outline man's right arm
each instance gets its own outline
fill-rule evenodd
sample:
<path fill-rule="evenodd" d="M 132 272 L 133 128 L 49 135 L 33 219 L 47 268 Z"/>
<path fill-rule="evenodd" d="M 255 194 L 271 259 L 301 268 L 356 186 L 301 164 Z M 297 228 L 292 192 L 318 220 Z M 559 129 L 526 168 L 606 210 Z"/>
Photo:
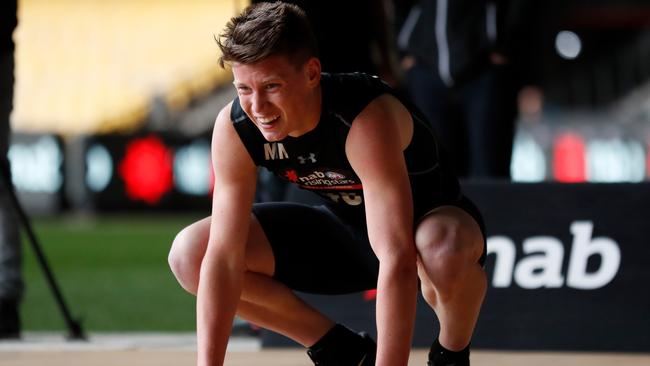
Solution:
<path fill-rule="evenodd" d="M 210 232 L 208 246 L 201 265 L 197 299 L 198 365 L 222 365 L 233 320 L 240 297 L 245 266 L 245 251 L 250 219 L 250 213 L 255 191 L 256 175 L 256 167 L 230 121 L 230 105 L 222 110 L 216 120 L 212 140 L 212 159 L 215 178 Z"/>

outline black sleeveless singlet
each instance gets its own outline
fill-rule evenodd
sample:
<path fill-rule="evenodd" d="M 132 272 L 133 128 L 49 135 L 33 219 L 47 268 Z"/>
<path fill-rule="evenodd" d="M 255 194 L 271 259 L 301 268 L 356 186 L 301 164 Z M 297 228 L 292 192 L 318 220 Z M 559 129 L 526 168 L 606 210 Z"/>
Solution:
<path fill-rule="evenodd" d="M 345 152 L 345 144 L 350 127 L 356 117 L 372 100 L 385 93 L 391 94 L 400 100 L 410 111 L 414 125 L 412 140 L 404 152 L 413 197 L 414 217 L 416 221 L 433 208 L 443 204 L 453 204 L 462 198 L 457 178 L 452 174 L 442 149 L 434 134 L 420 112 L 409 102 L 389 86 L 376 77 L 360 73 L 344 74 L 323 74 L 321 79 L 322 97 L 322 107 L 320 120 L 314 129 L 298 137 L 288 136 L 281 141 L 271 142 L 265 140 L 262 134 L 241 108 L 238 97 L 232 102 L 231 119 L 238 134 L 256 165 L 263 166 L 281 178 L 324 197 L 333 211 L 354 222 L 365 222 L 363 188 L 360 180 L 351 167 Z"/>

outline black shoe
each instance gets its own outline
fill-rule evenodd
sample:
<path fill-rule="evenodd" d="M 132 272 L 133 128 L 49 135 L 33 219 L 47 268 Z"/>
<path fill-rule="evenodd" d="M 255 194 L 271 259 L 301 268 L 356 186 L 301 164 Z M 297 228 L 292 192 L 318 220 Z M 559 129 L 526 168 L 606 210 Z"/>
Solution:
<path fill-rule="evenodd" d="M 306 351 L 308 355 L 316 366 L 374 366 L 376 357 L 376 343 L 366 332 L 355 333 L 349 329 L 339 324 L 332 328 L 322 339 Z"/>
<path fill-rule="evenodd" d="M 15 339 L 20 338 L 20 321 L 18 307 L 18 301 L 11 299 L 0 299 L 0 340 Z"/>
<path fill-rule="evenodd" d="M 459 352 L 450 351 L 441 346 L 437 338 L 432 345 L 429 352 L 427 366 L 470 366 L 469 353 L 470 355 L 469 346 Z"/>

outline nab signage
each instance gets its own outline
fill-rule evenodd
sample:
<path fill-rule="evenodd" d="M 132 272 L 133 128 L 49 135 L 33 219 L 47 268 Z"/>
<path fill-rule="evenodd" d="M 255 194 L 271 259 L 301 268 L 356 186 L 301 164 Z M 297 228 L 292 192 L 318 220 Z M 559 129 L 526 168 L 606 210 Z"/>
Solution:
<path fill-rule="evenodd" d="M 464 185 L 465 191 L 476 203 L 484 214 L 488 235 L 488 257 L 486 263 L 489 287 L 473 343 L 478 347 L 551 350 L 650 351 L 650 293 L 647 289 L 650 282 L 650 247 L 647 239 L 650 235 L 650 184 L 559 184 L 549 183 L 531 184 L 484 183 Z"/>
<path fill-rule="evenodd" d="M 492 286 L 496 288 L 506 288 L 511 286 L 513 281 L 520 287 L 527 289 L 568 287 L 579 289 L 598 289 L 610 283 L 616 275 L 620 267 L 621 253 L 619 246 L 613 239 L 606 237 L 593 238 L 593 221 L 577 221 L 570 224 L 572 239 L 570 246 L 564 245 L 559 239 L 551 236 L 537 236 L 524 239 L 521 245 L 523 256 L 517 260 L 516 255 L 517 247 L 513 240 L 505 236 L 488 237 L 488 254 L 494 254 L 495 258 L 493 271 Z M 590 259 L 596 260 L 599 265 L 595 270 L 588 271 L 587 267 Z M 565 255 L 569 256 L 566 274 L 561 270 Z"/>

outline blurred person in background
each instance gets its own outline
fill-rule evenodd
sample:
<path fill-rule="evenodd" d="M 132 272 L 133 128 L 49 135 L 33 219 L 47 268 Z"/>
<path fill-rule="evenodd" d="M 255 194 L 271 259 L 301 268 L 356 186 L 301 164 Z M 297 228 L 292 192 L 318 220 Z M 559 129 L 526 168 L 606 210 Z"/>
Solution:
<path fill-rule="evenodd" d="M 461 177 L 484 178 L 509 178 L 511 157 L 517 110 L 517 94 L 520 84 L 521 63 L 515 40 L 522 37 L 519 26 L 524 20 L 519 13 L 525 2 L 512 2 L 504 0 L 421 0 L 396 2 L 396 6 L 408 9 L 397 39 L 398 45 L 403 54 L 401 64 L 405 74 L 405 86 L 415 103 L 425 114 L 452 158 L 456 172 Z"/>
<path fill-rule="evenodd" d="M 10 141 L 10 118 L 13 102 L 14 72 L 14 48 L 13 33 L 17 25 L 17 0 L 2 1 L 0 16 L 0 149 L 0 171 L 2 175 L 0 183 L 0 339 L 18 338 L 20 334 L 19 306 L 23 291 L 23 284 L 21 274 L 21 243 L 17 215 L 11 199 L 11 191 L 13 187 L 9 161 L 7 155 Z"/>
<path fill-rule="evenodd" d="M 221 110 L 214 124 L 212 150 L 215 178 L 212 215 L 183 229 L 174 240 L 169 256 L 170 267 L 182 287 L 197 297 L 198 365 L 222 365 L 234 315 L 289 337 L 305 347 L 314 364 L 324 366 L 368 365 L 403 366 L 408 363 L 414 324 L 418 286 L 440 322 L 440 334 L 432 343 L 428 365 L 469 365 L 469 345 L 487 286 L 483 265 L 486 254 L 484 230 L 479 210 L 464 196 L 437 140 L 420 112 L 381 79 L 365 74 L 322 74 L 316 42 L 304 13 L 295 5 L 278 2 L 253 5 L 231 20 L 218 40 L 222 53 L 221 64 L 231 65 L 238 96 Z M 377 344 L 366 333 L 358 333 L 332 320 L 297 297 L 293 291 L 333 295 L 363 291 L 377 288 Z M 282 178 L 321 195 L 328 203 L 318 206 L 281 202 L 253 204 L 258 166 L 264 167 Z"/>
<path fill-rule="evenodd" d="M 398 68 L 393 33 L 394 26 L 391 17 L 392 3 L 388 0 L 282 0 L 283 2 L 295 4 L 304 10 L 311 24 L 318 43 L 321 65 L 324 72 L 340 73 L 361 72 L 379 76 L 391 85 L 396 87 Z M 253 0 L 251 3 L 272 2 L 277 0 Z"/>

